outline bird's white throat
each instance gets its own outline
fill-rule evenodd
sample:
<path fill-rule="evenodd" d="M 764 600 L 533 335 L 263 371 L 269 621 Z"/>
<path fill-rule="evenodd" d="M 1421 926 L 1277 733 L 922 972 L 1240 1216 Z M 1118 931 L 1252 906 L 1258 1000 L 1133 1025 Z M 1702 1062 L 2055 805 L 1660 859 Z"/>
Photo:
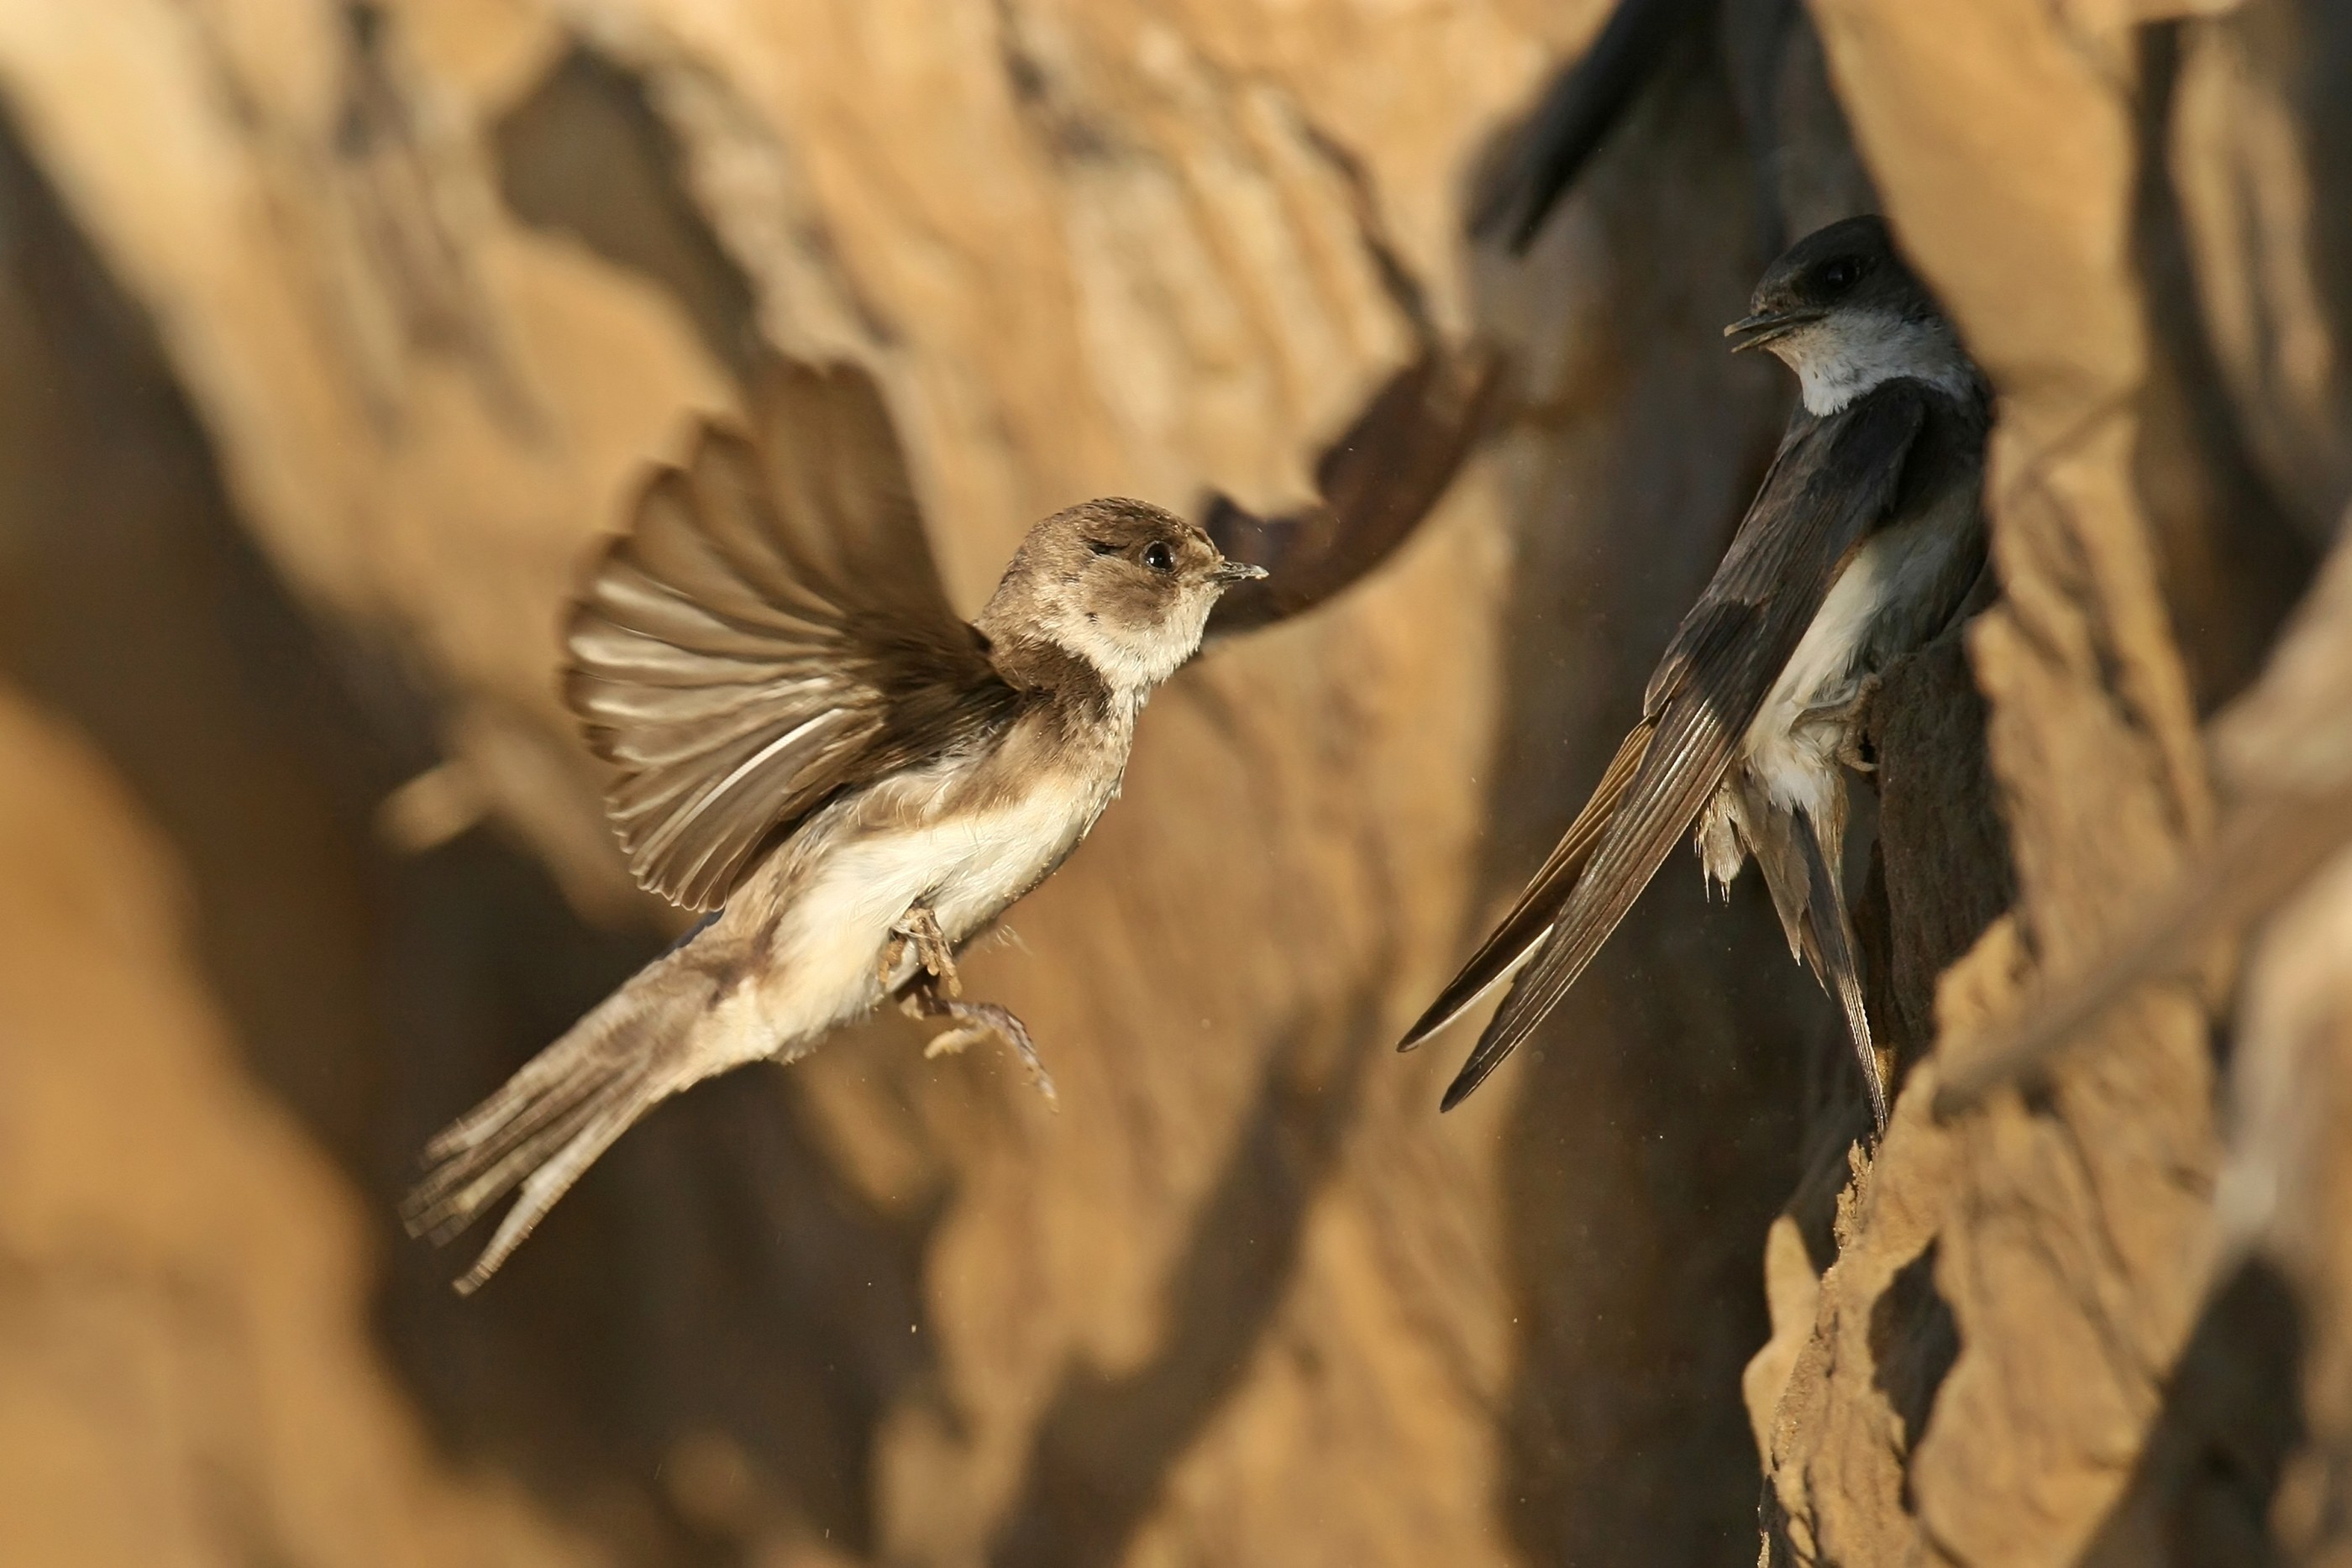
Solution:
<path fill-rule="evenodd" d="M 1145 628 L 1117 628 L 1076 606 L 1061 607 L 1039 619 L 1036 629 L 1044 637 L 1090 664 L 1115 694 L 1134 705 L 1174 674 L 1199 649 L 1212 597 L 1203 595 L 1196 602 L 1181 603 L 1164 622 Z"/>
<path fill-rule="evenodd" d="M 1802 400 L 1808 412 L 1817 416 L 1831 415 L 1887 381 L 1906 377 L 1927 382 L 1959 399 L 1972 395 L 1976 375 L 1948 324 L 1938 319 L 1911 319 L 1886 311 L 1839 311 L 1772 342 L 1769 347 L 1800 379 Z"/>

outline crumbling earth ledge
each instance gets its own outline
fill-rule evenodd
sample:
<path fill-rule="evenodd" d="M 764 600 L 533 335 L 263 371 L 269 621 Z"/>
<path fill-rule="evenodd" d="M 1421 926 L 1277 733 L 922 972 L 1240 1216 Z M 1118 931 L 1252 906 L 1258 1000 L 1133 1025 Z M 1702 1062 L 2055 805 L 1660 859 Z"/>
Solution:
<path fill-rule="evenodd" d="M 2014 902 L 1935 987 L 1935 1051 L 1910 1073 L 1886 1138 L 1838 1199 L 1834 1261 L 1817 1278 L 1791 1218 L 1766 1250 L 1776 1333 L 1747 1383 L 1767 1465 L 1765 1562 L 1849 1565 L 2269 1562 L 2270 1509 L 2300 1423 L 2291 1364 L 2297 1308 L 2248 1276 L 2215 1211 L 2223 1148 L 2211 995 L 2186 980 L 2143 990 L 2037 1073 L 1939 1123 L 1928 1102 L 1976 1039 L 2101 952 L 2209 838 L 2215 809 L 2189 685 L 2164 591 L 2137 451 L 2151 373 L 2151 302 L 2134 234 L 2149 157 L 2193 164 L 2198 150 L 2140 135 L 2144 26 L 2169 7 L 2047 5 L 2013 0 L 1949 7 L 1821 0 L 1812 7 L 1859 146 L 1906 246 L 1947 302 L 2000 396 L 1988 495 L 2002 599 L 1969 626 L 1966 653 L 1986 705 L 1986 756 L 2011 866 L 1937 853 L 1954 813 L 1886 811 L 1889 892 L 1969 903 L 1985 881 L 2014 874 Z M 2301 1308 L 2340 1312 L 2333 1280 Z M 2341 727 L 2347 716 L 2305 704 L 2309 723 Z"/>

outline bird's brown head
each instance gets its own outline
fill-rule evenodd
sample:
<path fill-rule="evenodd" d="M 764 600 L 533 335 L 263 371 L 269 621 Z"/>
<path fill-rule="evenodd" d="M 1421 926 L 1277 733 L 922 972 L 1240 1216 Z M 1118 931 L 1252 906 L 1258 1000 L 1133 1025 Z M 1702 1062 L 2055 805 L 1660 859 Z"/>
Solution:
<path fill-rule="evenodd" d="M 1735 350 L 1766 347 L 1800 376 L 1808 407 L 1817 413 L 1830 413 L 1879 382 L 1897 375 L 1940 382 L 1958 394 L 1973 389 L 1977 379 L 1955 332 L 1933 296 L 1901 257 L 1885 219 L 1866 214 L 1834 223 L 1799 240 L 1768 267 L 1751 297 L 1749 315 L 1724 329 Z"/>
<path fill-rule="evenodd" d="M 1032 528 L 976 624 L 993 643 L 1045 642 L 1085 661 L 1115 690 L 1139 696 L 1172 674 L 1197 650 L 1208 615 L 1223 591 L 1236 582 L 1265 576 L 1263 569 L 1227 560 L 1198 527 L 1160 507 L 1125 498 L 1105 498 L 1084 503 L 1051 516 Z"/>

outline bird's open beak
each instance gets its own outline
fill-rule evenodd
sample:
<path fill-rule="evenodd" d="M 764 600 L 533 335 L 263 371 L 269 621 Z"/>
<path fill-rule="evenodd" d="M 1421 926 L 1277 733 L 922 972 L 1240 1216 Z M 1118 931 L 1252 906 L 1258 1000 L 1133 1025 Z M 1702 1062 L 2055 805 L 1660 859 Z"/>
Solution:
<path fill-rule="evenodd" d="M 1221 585 L 1231 585 L 1244 581 L 1261 580 L 1269 575 L 1265 568 L 1225 559 L 1210 572 L 1211 580 Z"/>
<path fill-rule="evenodd" d="M 1723 330 L 1734 352 L 1764 346 L 1803 326 L 1822 319 L 1825 313 L 1819 309 L 1801 308 L 1780 311 L 1751 314 L 1727 326 Z"/>

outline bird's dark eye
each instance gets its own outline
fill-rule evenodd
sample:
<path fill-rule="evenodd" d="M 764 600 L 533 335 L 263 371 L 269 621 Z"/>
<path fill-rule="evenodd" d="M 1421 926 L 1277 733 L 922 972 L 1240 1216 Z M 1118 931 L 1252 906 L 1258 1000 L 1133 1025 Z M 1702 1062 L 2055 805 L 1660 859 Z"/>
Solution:
<path fill-rule="evenodd" d="M 1153 541 L 1144 548 L 1140 559 L 1147 567 L 1157 571 L 1166 572 L 1173 569 L 1174 559 L 1172 551 L 1164 541 Z"/>
<path fill-rule="evenodd" d="M 1850 256 L 1834 257 L 1824 263 L 1816 274 L 1817 284 L 1823 292 L 1833 295 L 1844 292 L 1857 281 L 1863 269 L 1860 260 Z"/>

